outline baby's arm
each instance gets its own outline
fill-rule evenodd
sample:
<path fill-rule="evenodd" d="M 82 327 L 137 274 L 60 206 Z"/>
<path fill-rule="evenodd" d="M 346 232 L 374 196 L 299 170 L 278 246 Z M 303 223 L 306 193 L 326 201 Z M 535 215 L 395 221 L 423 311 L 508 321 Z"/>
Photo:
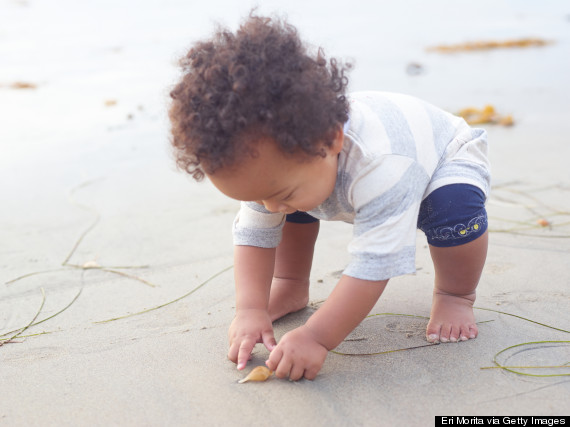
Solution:
<path fill-rule="evenodd" d="M 281 378 L 288 376 L 292 380 L 297 380 L 303 377 L 310 379 L 314 379 L 323 364 L 329 350 L 339 345 L 344 339 L 366 316 L 375 304 L 382 293 L 388 281 L 367 281 L 343 275 L 341 279 L 327 300 L 317 312 L 313 314 L 306 324 L 286 334 L 271 353 L 267 365 Z"/>
<path fill-rule="evenodd" d="M 230 350 L 229 348 L 228 358 L 237 364 L 238 369 L 244 368 L 256 343 L 262 342 L 270 352 L 276 344 L 273 332 L 272 323 L 268 311 L 268 304 L 270 288 L 273 275 L 276 249 L 269 249 L 250 246 L 235 246 L 234 253 L 234 263 L 236 294 L 236 314 L 229 331 Z"/>

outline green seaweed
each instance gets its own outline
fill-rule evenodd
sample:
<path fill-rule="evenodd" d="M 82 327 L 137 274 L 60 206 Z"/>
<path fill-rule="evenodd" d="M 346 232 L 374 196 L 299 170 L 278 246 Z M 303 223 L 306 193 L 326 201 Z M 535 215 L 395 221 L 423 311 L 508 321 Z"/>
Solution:
<path fill-rule="evenodd" d="M 492 361 L 498 366 L 494 367 L 483 367 L 480 369 L 485 369 L 496 368 L 520 375 L 534 377 L 549 377 L 570 376 L 570 373 L 550 374 L 535 374 L 524 372 L 519 371 L 515 369 L 533 369 L 556 368 L 570 368 L 569 364 L 554 366 L 526 366 L 514 367 L 501 365 L 497 360 L 498 356 L 503 353 L 511 349 L 519 347 L 532 345 L 543 344 L 570 344 L 570 341 L 538 341 L 534 342 L 527 342 L 514 345 L 505 348 L 496 353 Z"/>
<path fill-rule="evenodd" d="M 386 354 L 397 352 L 410 350 L 438 345 L 440 343 L 430 343 L 426 344 L 404 348 L 397 349 L 371 353 L 348 353 L 342 352 L 335 350 L 331 350 L 332 353 L 345 356 L 370 356 Z M 365 320 L 373 317 L 380 316 L 393 316 L 410 317 L 424 319 L 429 320 L 429 317 L 420 315 L 407 314 L 401 313 L 377 313 L 366 316 Z M 478 324 L 493 321 L 489 320 L 487 321 L 477 322 Z"/>
<path fill-rule="evenodd" d="M 134 275 L 119 271 L 116 269 L 131 269 L 148 268 L 148 265 L 138 266 L 101 266 L 93 261 L 86 262 L 83 265 L 73 264 L 69 262 L 85 238 L 98 224 L 101 218 L 100 214 L 92 207 L 77 202 L 73 196 L 76 191 L 92 184 L 95 180 L 83 182 L 69 191 L 69 199 L 71 204 L 88 211 L 94 214 L 94 219 L 82 232 L 73 245 L 70 251 L 61 264 L 60 268 L 37 271 L 25 274 L 5 282 L 8 285 L 34 276 L 74 269 L 84 271 L 93 269 L 103 271 L 138 281 L 150 287 L 156 287 L 156 285 L 146 280 Z M 12 331 L 0 334 L 0 346 L 22 336 L 22 332 L 33 326 L 43 323 L 57 316 L 69 308 L 78 299 L 82 292 L 83 286 L 70 302 L 62 309 L 56 313 L 46 318 L 36 322 L 41 310 L 42 306 L 32 321 L 26 327 Z M 17 334 L 7 339 L 1 338 L 11 334 L 12 332 Z M 42 287 L 41 290 L 45 300 L 45 293 Z M 33 334 L 27 336 L 35 336 L 41 334 Z"/>
<path fill-rule="evenodd" d="M 70 251 L 61 264 L 62 268 L 44 270 L 28 273 L 5 282 L 7 284 L 12 284 L 18 281 L 34 276 L 55 272 L 64 271 L 68 269 L 84 270 L 98 270 L 103 271 L 138 281 L 150 287 L 156 287 L 157 285 L 137 276 L 125 273 L 117 270 L 124 269 L 137 269 L 148 268 L 148 265 L 134 266 L 103 266 L 99 265 L 93 261 L 88 261 L 82 265 L 78 264 L 73 264 L 69 262 L 85 238 L 100 222 L 101 216 L 98 211 L 91 207 L 77 202 L 73 196 L 76 191 L 88 186 L 98 180 L 90 180 L 82 183 L 73 188 L 69 192 L 69 200 L 71 204 L 92 213 L 94 217 L 93 221 L 84 229 L 74 243 Z"/>
<path fill-rule="evenodd" d="M 27 325 L 20 329 L 12 332 L 16 332 L 14 335 L 7 339 L 0 339 L 0 346 L 9 343 L 13 340 L 17 338 L 30 327 L 32 326 L 37 318 L 41 312 L 45 303 L 46 298 L 44 290 L 42 286 L 41 290 L 42 296 L 42 300 L 40 306 L 35 315 L 32 319 Z"/>
<path fill-rule="evenodd" d="M 212 280 L 220 275 L 233 268 L 233 265 L 221 270 L 210 277 L 193 289 L 187 293 L 175 299 L 157 306 L 137 312 L 118 317 L 105 320 L 101 321 L 93 322 L 97 324 L 103 323 L 107 323 L 113 321 L 124 319 L 135 316 L 147 313 L 167 306 L 177 302 L 189 296 L 204 286 Z"/>
<path fill-rule="evenodd" d="M 71 189 L 69 195 L 70 203 L 85 210 L 92 212 L 95 216 L 95 218 L 91 224 L 84 230 L 74 244 L 71 250 L 67 256 L 62 263 L 63 266 L 68 266 L 68 263 L 84 239 L 98 224 L 100 222 L 101 216 L 98 211 L 91 207 L 78 202 L 73 198 L 73 194 L 78 190 L 85 187 L 90 185 L 97 180 L 92 180 L 90 181 L 86 181 Z"/>
<path fill-rule="evenodd" d="M 533 374 L 520 371 L 516 369 L 525 369 L 570 368 L 570 362 L 563 365 L 547 366 L 543 365 L 531 366 L 505 366 L 496 361 L 499 355 L 513 348 L 531 345 L 550 344 L 554 343 L 561 344 L 570 344 L 570 341 L 537 341 L 535 342 L 526 342 L 507 347 L 495 354 L 493 361 L 496 365 L 492 367 L 482 367 L 479 369 L 501 369 L 513 373 L 526 376 L 537 377 L 548 377 L 569 376 L 570 373 L 552 374 Z M 405 351 L 437 345 L 439 343 L 432 343 L 422 345 L 379 352 L 369 353 L 347 353 L 334 350 L 331 350 L 332 353 L 344 356 L 371 356 L 387 354 L 401 351 Z M 472 307 L 475 309 L 488 311 L 510 316 L 551 329 L 566 333 L 570 333 L 570 331 L 552 326 L 517 315 L 497 310 L 480 307 Z M 429 319 L 429 317 L 417 315 L 397 313 L 378 313 L 367 316 L 366 319 L 376 316 L 382 316 L 386 315 L 412 317 L 416 318 Z M 482 322 L 477 322 L 478 324 L 488 322 L 487 320 Z"/>
<path fill-rule="evenodd" d="M 475 309 L 489 311 L 514 317 L 524 320 L 528 322 L 534 323 L 544 327 L 560 331 L 566 333 L 570 333 L 570 331 L 558 328 L 542 323 L 529 319 L 524 317 L 509 313 L 492 309 L 485 308 L 479 307 L 472 307 Z"/>
<path fill-rule="evenodd" d="M 43 323 L 53 318 L 67 310 L 79 297 L 81 294 L 83 289 L 82 287 L 79 291 L 69 303 L 63 308 L 54 314 L 37 322 L 35 322 L 37 315 L 34 319 L 34 323 L 30 324 L 26 328 L 26 329 L 33 326 Z M 1 334 L 0 333 L 0 337 L 6 336 L 19 330 L 20 329 L 16 329 L 16 330 L 11 331 Z M 44 333 L 37 333 L 39 334 L 35 334 L 29 335 L 30 336 L 40 335 Z M 43 289 L 42 287 L 42 291 L 43 293 Z"/>
<path fill-rule="evenodd" d="M 329 351 L 332 353 L 344 356 L 372 356 L 385 354 L 416 349 L 420 348 L 436 346 L 440 343 L 430 343 L 411 347 L 397 349 L 371 353 L 346 353 L 333 350 Z"/>

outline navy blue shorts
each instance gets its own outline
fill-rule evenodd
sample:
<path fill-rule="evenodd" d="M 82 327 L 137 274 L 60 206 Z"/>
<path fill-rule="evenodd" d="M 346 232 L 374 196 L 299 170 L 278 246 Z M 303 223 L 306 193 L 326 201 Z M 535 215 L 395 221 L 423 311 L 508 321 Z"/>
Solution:
<path fill-rule="evenodd" d="M 476 239 L 487 230 L 487 215 L 485 207 L 485 196 L 482 190 L 472 185 L 466 184 L 451 184 L 437 189 L 422 201 L 418 217 L 417 227 L 425 233 L 429 244 L 438 247 L 451 247 L 468 243 Z M 286 221 L 304 224 L 319 221 L 317 219 L 305 212 L 298 211 L 286 216 Z"/>
<path fill-rule="evenodd" d="M 301 211 L 296 211 L 295 213 L 286 215 L 286 221 L 289 222 L 295 223 L 306 224 L 319 221 L 318 219 L 312 216 L 305 212 Z"/>
<path fill-rule="evenodd" d="M 485 196 L 482 190 L 472 185 L 466 184 L 451 184 L 437 189 L 430 194 L 421 204 L 418 219 L 417 227 L 425 233 L 429 244 L 438 247 L 451 247 L 468 243 L 478 238 L 487 230 L 487 215 L 485 207 Z"/>

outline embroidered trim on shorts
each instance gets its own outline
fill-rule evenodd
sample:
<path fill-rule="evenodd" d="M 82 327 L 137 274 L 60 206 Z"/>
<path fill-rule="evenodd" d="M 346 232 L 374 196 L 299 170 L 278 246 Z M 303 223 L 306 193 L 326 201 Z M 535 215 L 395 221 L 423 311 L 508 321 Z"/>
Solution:
<path fill-rule="evenodd" d="M 464 238 L 474 233 L 477 233 L 485 229 L 485 225 L 487 224 L 487 219 L 486 215 L 479 215 L 469 221 L 467 225 L 460 223 L 452 227 L 450 226 L 444 226 L 425 231 L 428 239 L 443 241 L 449 240 L 460 239 Z"/>

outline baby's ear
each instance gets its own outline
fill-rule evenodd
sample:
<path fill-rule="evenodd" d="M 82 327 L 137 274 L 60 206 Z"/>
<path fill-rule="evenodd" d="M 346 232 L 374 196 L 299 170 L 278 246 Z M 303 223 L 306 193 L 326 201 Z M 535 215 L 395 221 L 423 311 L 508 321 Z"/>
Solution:
<path fill-rule="evenodd" d="M 342 150 L 344 142 L 344 136 L 343 127 L 340 125 L 338 125 L 334 132 L 333 137 L 333 142 L 330 148 L 333 154 L 339 154 Z"/>

